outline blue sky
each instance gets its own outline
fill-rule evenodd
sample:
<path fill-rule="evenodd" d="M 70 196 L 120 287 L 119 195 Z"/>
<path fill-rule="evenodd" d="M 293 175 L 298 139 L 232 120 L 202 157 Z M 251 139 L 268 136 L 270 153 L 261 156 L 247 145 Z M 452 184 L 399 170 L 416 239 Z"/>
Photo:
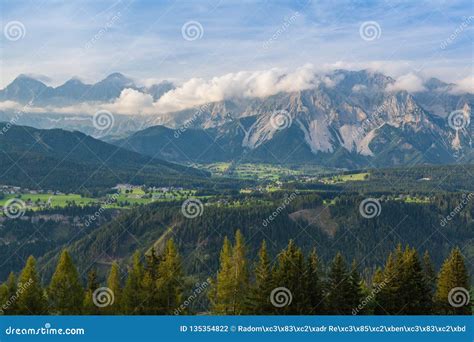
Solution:
<path fill-rule="evenodd" d="M 20 73 L 36 75 L 55 86 L 75 75 L 91 83 L 115 71 L 119 71 L 144 83 L 165 79 L 182 82 L 194 77 L 210 78 L 232 72 L 262 70 L 273 68 L 295 69 L 309 63 L 320 69 L 338 67 L 356 69 L 371 67 L 396 77 L 410 72 L 436 76 L 449 81 L 462 79 L 473 74 L 473 37 L 474 13 L 472 1 L 255 1 L 129 1 L 91 1 L 1 0 L 1 58 L 2 64 L 0 88 L 9 83 Z M 380 29 L 375 40 L 364 40 L 360 33 L 361 24 L 374 21 Z M 24 35 L 18 40 L 9 39 L 4 31 L 8 24 L 17 21 L 24 26 Z M 183 24 L 197 21 L 198 39 L 185 39 L 182 32 Z"/>

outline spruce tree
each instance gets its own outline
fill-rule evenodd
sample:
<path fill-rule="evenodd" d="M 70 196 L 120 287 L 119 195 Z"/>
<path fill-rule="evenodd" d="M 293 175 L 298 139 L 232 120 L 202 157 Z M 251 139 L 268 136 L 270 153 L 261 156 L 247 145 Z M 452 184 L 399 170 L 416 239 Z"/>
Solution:
<path fill-rule="evenodd" d="M 17 301 L 18 305 L 18 313 L 24 315 L 41 315 L 47 313 L 47 303 L 44 292 L 39 279 L 36 268 L 36 259 L 31 255 L 27 260 L 26 264 L 22 271 L 18 280 L 18 288 L 21 288 L 21 292 L 19 292 Z"/>
<path fill-rule="evenodd" d="M 107 287 L 112 291 L 113 295 L 113 303 L 105 308 L 108 314 L 116 314 L 120 313 L 121 307 L 122 291 L 120 281 L 120 273 L 118 263 L 114 261 L 111 266 L 111 268 L 107 280 Z"/>
<path fill-rule="evenodd" d="M 97 278 L 97 273 L 95 269 L 91 269 L 88 273 L 87 282 L 87 288 L 85 293 L 84 304 L 84 313 L 90 315 L 95 315 L 99 314 L 99 308 L 94 304 L 93 297 L 94 292 L 99 286 L 99 284 Z"/>
<path fill-rule="evenodd" d="M 286 249 L 279 254 L 277 260 L 277 264 L 273 271 L 274 286 L 276 290 L 278 288 L 283 288 L 283 291 L 278 291 L 274 294 L 287 292 L 280 300 L 277 296 L 272 297 L 275 314 L 288 315 L 302 314 L 306 311 L 309 305 L 305 290 L 306 290 L 305 277 L 305 261 L 301 249 L 297 247 L 293 240 L 290 240 Z"/>
<path fill-rule="evenodd" d="M 351 287 L 350 278 L 345 260 L 341 253 L 338 252 L 331 264 L 328 276 L 326 303 L 329 313 L 333 314 L 342 315 L 351 314 L 352 310 L 351 303 L 347 302 L 351 295 Z"/>
<path fill-rule="evenodd" d="M 348 300 L 349 305 L 354 309 L 358 307 L 358 305 L 364 300 L 363 282 L 359 272 L 358 273 L 357 264 L 355 260 L 354 260 L 351 266 L 351 271 L 349 277 L 349 281 L 350 291 L 349 289 L 350 296 Z"/>
<path fill-rule="evenodd" d="M 225 237 L 220 255 L 220 265 L 215 282 L 212 287 L 211 292 L 212 297 L 210 298 L 212 305 L 212 311 L 216 314 L 223 315 L 232 314 L 233 310 L 232 303 L 233 305 L 233 273 L 232 248 L 230 242 L 227 237 Z"/>
<path fill-rule="evenodd" d="M 18 301 L 18 293 L 17 280 L 15 275 L 12 271 L 8 277 L 6 282 L 4 285 L 6 288 L 6 292 L 4 301 L 0 301 L 0 310 L 4 310 L 3 311 L 5 315 L 12 315 L 16 314 L 18 306 L 17 299 Z M 4 308 L 2 306 L 6 304 Z"/>
<path fill-rule="evenodd" d="M 436 309 L 438 314 L 459 315 L 468 315 L 472 314 L 472 308 L 469 293 L 470 284 L 469 277 L 465 264 L 464 259 L 459 248 L 455 248 L 444 262 L 439 273 L 435 297 Z"/>
<path fill-rule="evenodd" d="M 142 285 L 143 267 L 140 260 L 140 254 L 137 250 L 133 256 L 133 265 L 129 270 L 127 279 L 126 284 L 123 291 L 123 308 L 126 314 L 138 314 L 142 313 L 142 300 L 143 296 L 142 289 Z"/>
<path fill-rule="evenodd" d="M 401 268 L 399 282 L 399 290 L 397 294 L 400 302 L 399 309 L 396 314 L 418 315 L 425 314 L 430 314 L 432 309 L 432 299 L 429 284 L 426 280 L 422 265 L 419 259 L 417 251 L 408 247 L 407 247 L 403 255 L 403 263 L 401 264 Z"/>
<path fill-rule="evenodd" d="M 156 254 L 155 248 L 153 246 L 146 256 L 146 266 L 144 270 L 144 274 L 142 280 L 143 302 L 143 307 L 144 313 L 149 314 L 159 314 L 160 310 L 159 305 L 159 296 L 157 286 L 158 270 L 160 259 Z"/>
<path fill-rule="evenodd" d="M 272 282 L 271 263 L 269 258 L 265 241 L 263 241 L 258 254 L 258 260 L 255 265 L 255 283 L 252 287 L 249 300 L 251 308 L 251 313 L 254 314 L 261 315 L 270 314 L 274 309 L 270 302 L 270 294 L 273 288 Z"/>
<path fill-rule="evenodd" d="M 83 304 L 84 298 L 84 294 L 79 275 L 77 270 L 67 250 L 63 250 L 55 271 L 52 277 L 50 285 L 48 289 L 48 294 L 51 310 L 52 311 L 57 314 L 64 314 L 68 315 L 73 314 L 79 314 Z"/>
<path fill-rule="evenodd" d="M 235 235 L 235 243 L 232 254 L 233 272 L 233 303 L 232 303 L 234 315 L 240 315 L 245 313 L 246 307 L 246 300 L 248 293 L 249 285 L 248 262 L 246 258 L 246 247 L 243 235 L 238 229 Z"/>
<path fill-rule="evenodd" d="M 423 269 L 425 278 L 429 285 L 431 290 L 432 296 L 436 286 L 437 278 L 436 274 L 430 255 L 428 251 L 425 251 L 424 255 L 423 256 Z"/>
<path fill-rule="evenodd" d="M 183 283 L 184 283 L 181 259 L 173 240 L 173 239 L 168 240 L 162 260 L 158 266 L 157 288 L 158 296 L 158 314 L 171 314 L 181 305 L 183 297 Z"/>
<path fill-rule="evenodd" d="M 377 305 L 375 306 L 374 313 L 379 315 L 390 314 L 396 314 L 399 306 L 398 302 L 399 284 L 399 278 L 397 264 L 397 257 L 402 259 L 403 255 L 397 248 L 396 254 L 390 253 L 386 262 L 383 273 L 383 281 L 378 283 L 379 285 L 379 290 L 375 297 Z"/>
<path fill-rule="evenodd" d="M 319 314 L 324 313 L 324 307 L 323 286 L 322 281 L 320 275 L 321 272 L 320 267 L 320 261 L 317 254 L 316 249 L 313 249 L 308 258 L 304 275 L 305 285 L 305 296 L 308 301 L 308 307 L 304 311 L 305 314 Z"/>
<path fill-rule="evenodd" d="M 210 299 L 212 303 L 212 311 L 217 314 L 226 315 L 237 315 L 244 314 L 248 308 L 249 281 L 248 268 L 248 262 L 246 258 L 246 246 L 243 236 L 238 229 L 235 236 L 235 245 L 233 248 L 226 236 L 220 256 L 220 265 L 216 280 L 211 289 L 210 295 Z"/>
<path fill-rule="evenodd" d="M 6 284 L 1 284 L 0 287 L 0 315 L 6 315 L 5 310 L 7 310 L 9 298 L 8 293 L 8 288 Z"/>

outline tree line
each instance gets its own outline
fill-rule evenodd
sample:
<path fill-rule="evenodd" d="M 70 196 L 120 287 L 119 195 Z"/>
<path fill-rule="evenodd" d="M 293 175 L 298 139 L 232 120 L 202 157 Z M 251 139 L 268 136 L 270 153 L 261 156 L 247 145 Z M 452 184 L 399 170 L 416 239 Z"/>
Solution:
<path fill-rule="evenodd" d="M 315 249 L 305 255 L 292 239 L 273 261 L 267 250 L 267 244 L 263 240 L 255 262 L 249 258 L 247 245 L 241 231 L 236 231 L 233 244 L 226 236 L 221 250 L 217 275 L 208 279 L 207 304 L 202 310 L 218 315 L 242 315 L 246 314 L 263 315 L 352 315 L 358 314 L 395 315 L 428 315 L 433 314 L 466 315 L 473 314 L 469 296 L 470 280 L 461 251 L 455 247 L 444 262 L 440 270 L 436 273 L 427 251 L 421 258 L 415 248 L 399 246 L 389 254 L 383 267 L 378 267 L 370 276 L 362 276 L 356 260 L 349 264 L 341 253 L 337 253 L 333 260 L 327 264 L 323 264 Z M 196 293 L 189 296 L 190 290 L 188 278 L 183 271 L 183 262 L 174 241 L 169 239 L 162 254 L 157 255 L 153 249 L 145 255 L 143 263 L 140 252 L 136 252 L 128 269 L 126 279 L 122 282 L 118 263 L 112 263 L 104 287 L 98 282 L 97 273 L 93 268 L 88 274 L 87 284 L 83 286 L 80 275 L 68 251 L 63 250 L 49 285 L 45 286 L 41 283 L 34 256 L 30 256 L 18 277 L 12 272 L 5 283 L 0 286 L 0 314 L 11 315 L 55 314 L 59 315 L 86 314 L 170 315 L 175 314 L 192 314 L 196 311 L 190 308 Z"/>

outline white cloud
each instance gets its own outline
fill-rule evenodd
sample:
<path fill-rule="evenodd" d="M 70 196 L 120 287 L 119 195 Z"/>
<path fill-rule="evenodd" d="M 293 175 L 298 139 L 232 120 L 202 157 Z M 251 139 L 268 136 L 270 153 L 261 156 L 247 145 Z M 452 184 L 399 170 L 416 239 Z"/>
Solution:
<path fill-rule="evenodd" d="M 103 107 L 108 110 L 115 113 L 122 114 L 149 114 L 154 112 L 153 102 L 153 98 L 151 95 L 143 93 L 133 89 L 124 89 L 121 93 L 119 98 L 114 101 L 114 103 L 105 105 Z"/>
<path fill-rule="evenodd" d="M 181 86 L 167 93 L 160 98 L 155 106 L 160 112 L 169 112 L 183 109 L 206 103 L 219 101 L 234 97 L 264 97 L 273 95 L 282 92 L 293 92 L 315 87 L 318 82 L 314 69 L 312 65 L 307 65 L 288 73 L 280 69 L 272 69 L 265 71 L 258 71 L 252 72 L 244 71 L 236 73 L 230 73 L 219 77 L 215 77 L 207 81 L 200 78 L 194 78 L 186 82 Z"/>
<path fill-rule="evenodd" d="M 423 91 L 427 89 L 423 86 L 424 82 L 422 78 L 413 73 L 408 73 L 408 74 L 398 77 L 394 83 L 388 85 L 386 89 L 388 91 L 399 91 L 404 90 L 410 92 L 414 92 Z"/>
<path fill-rule="evenodd" d="M 472 75 L 464 78 L 456 82 L 456 86 L 453 88 L 452 93 L 456 94 L 469 93 L 474 94 L 474 76 Z"/>

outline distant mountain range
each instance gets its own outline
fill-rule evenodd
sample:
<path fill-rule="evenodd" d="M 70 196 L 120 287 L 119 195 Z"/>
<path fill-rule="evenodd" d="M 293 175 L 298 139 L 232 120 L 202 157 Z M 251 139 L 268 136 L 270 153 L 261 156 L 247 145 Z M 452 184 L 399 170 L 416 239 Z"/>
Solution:
<path fill-rule="evenodd" d="M 108 102 L 118 98 L 124 89 L 134 89 L 144 93 L 149 94 L 156 100 L 166 92 L 174 88 L 173 84 L 167 81 L 147 87 L 139 87 L 134 84 L 132 80 L 119 73 L 112 73 L 104 79 L 94 84 L 86 84 L 76 78 L 72 78 L 63 84 L 54 88 L 46 85 L 40 81 L 25 75 L 20 75 L 4 89 L 0 91 L 0 101 L 14 101 L 23 104 L 29 104 L 37 106 L 63 106 L 86 102 Z"/>
<path fill-rule="evenodd" d="M 336 70 L 326 76 L 328 81 L 320 83 L 312 89 L 289 93 L 282 93 L 262 98 L 233 98 L 177 112 L 156 115 L 140 116 L 115 115 L 115 125 L 105 140 L 139 153 L 181 163 L 195 162 L 240 161 L 283 163 L 313 163 L 336 167 L 355 168 L 369 166 L 388 166 L 427 163 L 438 164 L 473 161 L 472 146 L 473 135 L 471 121 L 474 94 L 455 94 L 455 85 L 432 78 L 425 82 L 424 90 L 412 93 L 402 90 L 389 90 L 397 81 L 378 72 Z M 97 101 L 114 101 L 124 89 L 130 88 L 152 95 L 155 100 L 174 88 L 173 84 L 165 82 L 146 88 L 136 87 L 130 79 L 116 73 L 93 85 L 86 85 L 77 80 L 71 80 L 56 88 L 51 88 L 36 80 L 21 75 L 0 93 L 0 99 L 24 103 L 31 101 L 41 106 Z M 41 115 L 25 113 L 18 119 L 18 123 L 44 128 L 60 127 L 66 129 L 77 129 L 93 135 L 94 129 L 90 116 L 46 113 Z M 0 113 L 0 120 L 9 121 L 15 113 L 4 111 Z"/>
<path fill-rule="evenodd" d="M 206 172 L 174 164 L 158 159 L 136 153 L 98 140 L 79 132 L 71 132 L 59 129 L 43 130 L 21 126 L 10 126 L 4 123 L 0 123 L 0 178 L 0 184 L 7 184 L 37 189 L 56 189 L 66 191 L 76 191 L 109 188 L 119 183 L 127 183 L 165 185 L 183 183 L 183 176 L 188 181 L 203 179 L 209 176 Z"/>

